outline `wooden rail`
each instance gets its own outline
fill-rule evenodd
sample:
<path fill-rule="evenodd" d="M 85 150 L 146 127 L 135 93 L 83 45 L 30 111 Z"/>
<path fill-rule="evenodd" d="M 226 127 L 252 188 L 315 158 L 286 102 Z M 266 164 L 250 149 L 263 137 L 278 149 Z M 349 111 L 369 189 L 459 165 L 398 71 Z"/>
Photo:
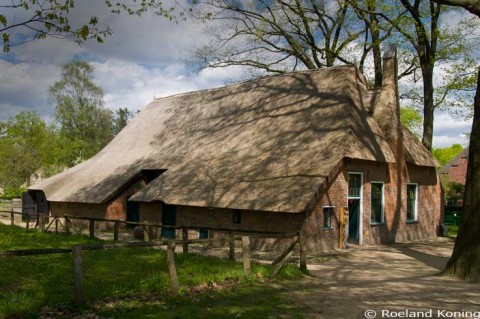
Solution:
<path fill-rule="evenodd" d="M 170 289 L 173 294 L 177 294 L 179 289 L 174 253 L 176 245 L 182 245 L 188 251 L 188 244 L 195 243 L 207 243 L 220 242 L 224 243 L 228 242 L 229 248 L 229 258 L 234 259 L 234 244 L 235 240 L 241 240 L 242 244 L 242 258 L 244 274 L 251 275 L 251 261 L 250 238 L 254 236 L 234 236 L 231 232 L 227 238 L 193 239 L 186 239 L 177 241 L 169 239 L 165 239 L 156 241 L 144 242 L 115 243 L 111 244 L 101 244 L 75 245 L 69 248 L 33 249 L 8 251 L 0 252 L 0 257 L 9 256 L 27 256 L 66 253 L 72 253 L 72 265 L 74 281 L 74 289 L 73 293 L 75 306 L 82 307 L 85 302 L 84 291 L 82 258 L 84 250 L 99 250 L 124 248 L 166 246 L 167 262 L 167 267 L 170 279 Z M 306 271 L 306 250 L 301 246 L 305 238 L 297 233 L 292 234 L 298 238 L 272 263 L 274 267 L 271 277 L 275 276 L 286 262 L 286 260 L 292 256 L 294 248 L 300 244 L 300 268 Z M 279 234 L 272 236 L 278 238 L 285 238 L 288 234 Z"/>

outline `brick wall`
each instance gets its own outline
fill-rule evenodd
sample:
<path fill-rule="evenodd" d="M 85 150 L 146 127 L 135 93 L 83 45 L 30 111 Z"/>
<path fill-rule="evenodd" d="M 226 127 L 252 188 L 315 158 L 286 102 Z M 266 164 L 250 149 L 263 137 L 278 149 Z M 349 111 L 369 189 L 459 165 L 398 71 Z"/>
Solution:
<path fill-rule="evenodd" d="M 176 225 L 181 226 L 221 228 L 236 230 L 247 229 L 253 231 L 294 232 L 302 230 L 307 236 L 307 244 L 310 251 L 318 252 L 331 250 L 337 248 L 338 244 L 339 228 L 339 212 L 341 207 L 348 207 L 348 172 L 363 173 L 362 221 L 363 225 L 362 234 L 364 245 L 384 244 L 409 240 L 424 240 L 436 237 L 436 229 L 439 223 L 441 207 L 441 187 L 434 168 L 423 167 L 407 164 L 404 168 L 400 185 L 400 199 L 397 195 L 397 181 L 395 164 L 390 164 L 346 159 L 337 175 L 331 177 L 323 187 L 327 190 L 309 214 L 297 213 L 278 213 L 242 210 L 241 224 L 233 223 L 233 209 L 211 209 L 203 207 L 177 206 L 176 211 Z M 371 182 L 384 182 L 384 223 L 379 225 L 370 224 L 371 213 Z M 406 187 L 407 183 L 418 183 L 418 221 L 406 223 Z M 161 223 L 162 203 L 140 203 L 140 220 Z M 333 213 L 330 228 L 324 228 L 323 211 L 324 207 L 333 207 Z M 273 248 L 279 241 L 265 240 L 255 242 L 254 246 L 265 248 Z M 196 234 L 192 232 L 188 236 L 195 238 Z"/>
<path fill-rule="evenodd" d="M 307 234 L 309 251 L 321 251 L 330 250 L 338 247 L 339 226 L 338 222 L 340 207 L 348 207 L 348 172 L 363 173 L 363 179 L 362 216 L 363 230 L 362 229 L 363 244 L 368 245 L 384 244 L 409 240 L 426 240 L 436 237 L 436 230 L 440 220 L 441 204 L 441 187 L 434 168 L 423 167 L 407 164 L 402 175 L 400 190 L 401 197 L 397 198 L 397 187 L 395 172 L 395 165 L 365 161 L 347 159 L 343 167 L 330 185 L 327 185 L 326 193 L 307 217 L 303 230 Z M 371 182 L 384 182 L 384 223 L 378 225 L 370 223 L 371 213 Z M 416 222 L 406 223 L 406 183 L 418 183 L 418 218 Z M 323 210 L 324 206 L 334 206 L 334 215 L 332 219 L 332 227 L 328 229 L 323 228 Z"/>
<path fill-rule="evenodd" d="M 465 185 L 468 162 L 468 158 L 461 157 L 459 161 L 459 165 L 451 166 L 449 172 L 449 181 L 459 183 Z"/>
<path fill-rule="evenodd" d="M 105 218 L 106 204 L 94 204 L 76 203 L 54 202 L 50 202 L 50 206 L 51 216 L 58 217 L 62 217 L 65 215 L 69 215 L 83 217 L 101 218 Z"/>
<path fill-rule="evenodd" d="M 130 186 L 122 192 L 111 201 L 108 204 L 105 216 L 106 219 L 113 219 L 126 220 L 127 202 L 128 198 L 133 195 L 141 189 L 146 186 L 145 180 L 141 179 Z"/>

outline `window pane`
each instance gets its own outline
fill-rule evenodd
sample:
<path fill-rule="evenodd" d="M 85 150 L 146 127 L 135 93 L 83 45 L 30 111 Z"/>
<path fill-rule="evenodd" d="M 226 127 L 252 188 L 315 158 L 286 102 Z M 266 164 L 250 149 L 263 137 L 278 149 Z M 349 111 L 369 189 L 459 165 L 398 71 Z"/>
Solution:
<path fill-rule="evenodd" d="M 350 174 L 348 176 L 349 178 L 348 182 L 349 186 L 348 195 L 350 197 L 360 197 L 361 183 L 361 174 Z"/>
<path fill-rule="evenodd" d="M 383 208 L 382 204 L 383 200 L 383 183 L 372 183 L 371 186 L 371 223 L 382 223 L 383 221 Z"/>
<path fill-rule="evenodd" d="M 331 221 L 333 208 L 331 207 L 324 207 L 323 210 L 323 228 L 331 228 Z"/>
<path fill-rule="evenodd" d="M 417 202 L 416 194 L 417 196 L 417 185 L 412 184 L 408 184 L 407 187 L 407 220 L 415 220 L 416 200 Z"/>

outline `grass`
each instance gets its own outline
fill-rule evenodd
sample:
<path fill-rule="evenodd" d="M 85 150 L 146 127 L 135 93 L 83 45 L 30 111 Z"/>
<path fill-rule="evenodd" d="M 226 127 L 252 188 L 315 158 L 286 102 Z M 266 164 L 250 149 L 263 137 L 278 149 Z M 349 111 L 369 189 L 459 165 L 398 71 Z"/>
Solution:
<path fill-rule="evenodd" d="M 150 248 L 123 248 L 121 249 L 83 252 L 84 288 L 87 301 L 86 311 L 94 311 L 102 316 L 117 318 L 189 318 L 193 314 L 198 318 L 217 318 L 230 317 L 240 314 L 242 318 L 257 318 L 259 313 L 266 318 L 275 318 L 286 313 L 288 318 L 302 318 L 301 309 L 289 306 L 284 291 L 273 288 L 265 282 L 271 271 L 269 267 L 252 263 L 252 275 L 244 277 L 242 264 L 228 260 L 194 255 L 176 254 L 175 259 L 180 287 L 180 295 L 173 297 L 169 295 L 169 280 L 164 250 Z M 72 261 L 70 254 L 15 257 L 0 257 L 0 318 L 15 316 L 23 318 L 38 318 L 40 312 L 50 309 L 70 308 L 73 289 Z M 80 243 L 93 243 L 87 237 L 46 234 L 0 224 L 0 250 L 39 248 L 64 248 Z M 298 277 L 302 274 L 295 266 L 291 265 L 284 268 L 279 276 L 279 280 Z"/>
<path fill-rule="evenodd" d="M 458 231 L 459 226 L 450 225 L 446 226 L 448 227 L 448 235 L 452 237 L 457 237 Z"/>

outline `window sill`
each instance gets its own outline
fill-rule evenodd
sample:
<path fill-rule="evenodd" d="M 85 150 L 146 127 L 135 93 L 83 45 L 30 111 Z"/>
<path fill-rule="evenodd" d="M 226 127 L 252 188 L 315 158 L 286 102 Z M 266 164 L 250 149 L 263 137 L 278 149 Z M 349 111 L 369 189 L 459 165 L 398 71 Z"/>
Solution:
<path fill-rule="evenodd" d="M 380 222 L 382 223 L 370 223 L 370 226 L 375 226 L 373 227 L 380 226 L 384 226 L 385 224 L 385 222 Z"/>
<path fill-rule="evenodd" d="M 409 224 L 418 224 L 418 220 L 407 220 L 406 223 Z"/>
<path fill-rule="evenodd" d="M 323 230 L 333 230 L 333 227 L 322 227 Z"/>

